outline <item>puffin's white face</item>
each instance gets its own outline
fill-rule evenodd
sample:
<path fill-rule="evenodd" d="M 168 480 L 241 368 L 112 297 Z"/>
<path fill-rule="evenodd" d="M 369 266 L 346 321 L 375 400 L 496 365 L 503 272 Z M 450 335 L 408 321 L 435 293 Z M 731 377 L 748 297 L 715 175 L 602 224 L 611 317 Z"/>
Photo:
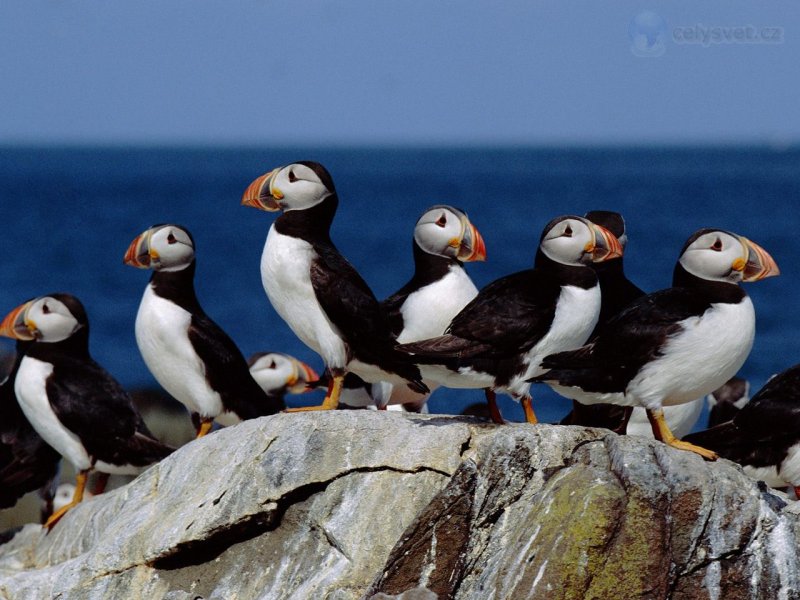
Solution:
<path fill-rule="evenodd" d="M 45 296 L 30 301 L 16 308 L 7 315 L 0 326 L 0 334 L 22 340 L 35 340 L 47 343 L 56 343 L 69 338 L 85 324 L 80 322 L 64 303 L 57 299 L 49 296 Z"/>
<path fill-rule="evenodd" d="M 295 163 L 284 167 L 280 167 L 256 179 L 246 190 L 242 200 L 242 204 L 269 211 L 283 210 L 284 212 L 308 209 L 319 204 L 335 192 L 328 188 L 317 173 L 309 166 L 299 163 Z"/>
<path fill-rule="evenodd" d="M 58 487 L 53 498 L 53 510 L 57 511 L 71 502 L 73 498 L 75 490 L 75 485 L 68 483 L 61 483 Z M 84 491 L 83 500 L 86 501 L 94 497 L 94 495 L 88 491 Z"/>
<path fill-rule="evenodd" d="M 307 391 L 307 384 L 318 380 L 318 376 L 309 366 L 293 357 L 282 353 L 266 353 L 251 358 L 249 370 L 254 379 L 265 392 L 269 394 L 279 393 L 284 390 L 289 393 L 296 394 Z"/>
<path fill-rule="evenodd" d="M 485 246 L 482 238 L 477 230 L 471 223 L 465 213 L 451 206 L 442 205 L 429 208 L 417 222 L 414 232 L 414 238 L 418 246 L 426 252 L 436 255 L 454 258 L 462 261 L 485 260 L 486 256 Z"/>
<path fill-rule="evenodd" d="M 151 268 L 157 271 L 176 271 L 184 269 L 191 264 L 195 256 L 193 243 L 190 235 L 186 230 L 176 225 L 169 224 L 165 225 L 158 225 L 150 228 L 135 238 L 131 243 L 125 255 L 124 263 L 140 268 Z"/>
<path fill-rule="evenodd" d="M 594 262 L 600 262 L 622 256 L 622 246 L 614 235 L 604 228 L 581 217 L 567 216 L 552 221 L 548 226 L 540 243 L 541 250 L 547 257 L 556 262 L 570 266 L 584 265 Z"/>
<path fill-rule="evenodd" d="M 695 276 L 706 280 L 733 283 L 744 281 L 753 281 L 780 273 L 772 257 L 756 244 L 745 238 L 722 230 L 702 230 L 692 237 L 679 258 L 680 263 L 686 271 Z"/>

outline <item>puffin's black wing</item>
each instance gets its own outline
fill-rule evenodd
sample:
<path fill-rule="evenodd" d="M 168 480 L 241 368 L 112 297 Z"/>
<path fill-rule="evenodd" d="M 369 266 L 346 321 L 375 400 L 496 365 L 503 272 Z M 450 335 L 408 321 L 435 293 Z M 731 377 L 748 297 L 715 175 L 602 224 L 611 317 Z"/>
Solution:
<path fill-rule="evenodd" d="M 13 388 L 14 378 L 19 365 L 19 357 L 11 374 L 0 386 L 0 508 L 6 508 L 14 505 L 19 498 L 28 492 L 36 490 L 48 484 L 57 474 L 60 455 L 42 439 L 29 423 L 19 407 Z"/>
<path fill-rule="evenodd" d="M 423 356 L 501 358 L 512 356 L 531 348 L 545 335 L 551 326 L 561 287 L 547 272 L 528 270 L 504 277 L 489 284 L 453 319 L 445 335 L 420 342 L 411 343 L 401 346 L 402 350 Z"/>
<path fill-rule="evenodd" d="M 401 310 L 403 305 L 410 294 L 412 290 L 408 288 L 408 284 L 381 302 L 380 306 L 387 320 L 392 336 L 396 338 L 403 330 L 405 324 Z"/>
<path fill-rule="evenodd" d="M 576 386 L 590 392 L 622 392 L 641 367 L 661 355 L 662 349 L 669 338 L 683 330 L 682 321 L 703 315 L 710 306 L 708 301 L 687 288 L 669 288 L 640 298 L 605 323 L 592 343 L 578 349 L 554 354 L 547 357 L 542 361 L 542 366 L 552 370 L 532 380 L 555 382 L 567 386 Z"/>
<path fill-rule="evenodd" d="M 778 432 L 784 432 L 796 434 L 800 440 L 800 365 L 796 365 L 770 379 L 737 414 L 733 420 L 736 425 L 748 431 L 749 435 L 758 441 L 768 440 Z"/>
<path fill-rule="evenodd" d="M 736 415 L 732 421 L 692 434 L 684 439 L 716 451 L 722 456 L 739 463 L 755 466 L 775 466 L 784 459 L 789 448 L 800 441 L 800 364 L 773 377 Z"/>
<path fill-rule="evenodd" d="M 314 247 L 318 255 L 311 263 L 310 276 L 315 295 L 326 315 L 339 330 L 353 355 L 367 362 L 371 362 L 406 379 L 412 389 L 421 393 L 428 393 L 428 388 L 423 384 L 417 367 L 408 360 L 406 356 L 394 349 L 394 337 L 391 332 L 384 312 L 370 288 L 352 265 L 331 245 L 319 245 Z"/>
<path fill-rule="evenodd" d="M 157 461 L 171 453 L 173 449 L 139 431 L 141 420 L 127 393 L 114 378 L 94 361 L 65 359 L 54 366 L 54 373 L 47 379 L 46 390 L 53 411 L 64 426 L 76 435 L 92 457 L 112 464 L 145 466 Z"/>
<path fill-rule="evenodd" d="M 213 321 L 207 315 L 194 313 L 192 318 L 188 333 L 190 342 L 205 366 L 205 375 L 211 387 L 220 394 L 224 407 L 244 420 L 277 413 L 285 408 L 282 398 L 268 396 L 251 376 L 244 356 L 230 337 Z"/>
<path fill-rule="evenodd" d="M 312 262 L 310 275 L 313 288 L 317 299 L 331 322 L 339 329 L 348 344 L 371 347 L 380 342 L 386 343 L 390 336 L 384 313 L 370 288 L 353 266 L 334 248 L 316 247 L 318 257 Z"/>

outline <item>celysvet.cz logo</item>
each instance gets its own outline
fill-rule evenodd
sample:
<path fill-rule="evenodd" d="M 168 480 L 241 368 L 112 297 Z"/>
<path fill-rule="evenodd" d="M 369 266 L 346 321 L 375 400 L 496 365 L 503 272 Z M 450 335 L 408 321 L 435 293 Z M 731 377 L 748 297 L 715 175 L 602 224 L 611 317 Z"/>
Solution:
<path fill-rule="evenodd" d="M 710 25 L 699 23 L 669 27 L 661 16 L 651 11 L 643 11 L 635 16 L 631 21 L 628 29 L 631 52 L 637 57 L 658 57 L 664 55 L 670 42 L 679 45 L 696 45 L 707 47 L 714 45 L 753 44 L 780 44 L 784 42 L 784 28 L 775 26 L 737 25 Z"/>

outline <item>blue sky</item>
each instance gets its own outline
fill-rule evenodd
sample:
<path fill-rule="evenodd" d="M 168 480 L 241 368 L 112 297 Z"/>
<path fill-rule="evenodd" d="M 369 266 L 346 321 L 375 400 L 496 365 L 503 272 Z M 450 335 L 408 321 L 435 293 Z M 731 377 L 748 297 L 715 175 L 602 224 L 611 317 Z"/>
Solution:
<path fill-rule="evenodd" d="M 800 141 L 800 5 L 790 1 L 760 3 L 735 0 L 653 2 L 421 1 L 169 1 L 6 0 L 0 7 L 0 143 L 25 143 L 337 145 L 366 144 L 537 144 L 765 143 L 779 146 Z M 647 24 L 656 23 L 651 56 L 638 56 L 630 34 L 646 33 Z M 748 26 L 760 39 L 735 39 Z M 706 43 L 692 39 L 706 31 Z"/>

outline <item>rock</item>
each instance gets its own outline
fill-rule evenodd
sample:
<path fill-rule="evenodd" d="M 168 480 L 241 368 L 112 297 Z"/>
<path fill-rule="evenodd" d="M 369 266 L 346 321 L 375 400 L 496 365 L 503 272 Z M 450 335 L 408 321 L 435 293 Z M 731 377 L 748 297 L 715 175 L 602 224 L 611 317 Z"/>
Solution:
<path fill-rule="evenodd" d="M 327 413 L 282 414 L 247 422 L 194 441 L 129 484 L 76 507 L 47 535 L 36 525 L 26 526 L 0 548 L 0 598 L 12 600 L 32 598 L 265 599 L 427 599 L 740 598 L 800 598 L 800 566 L 796 549 L 800 530 L 800 509 L 781 494 L 759 487 L 730 462 L 707 463 L 698 457 L 643 438 L 620 437 L 606 431 L 562 426 L 490 425 L 476 418 L 427 416 L 365 411 L 338 411 Z"/>

